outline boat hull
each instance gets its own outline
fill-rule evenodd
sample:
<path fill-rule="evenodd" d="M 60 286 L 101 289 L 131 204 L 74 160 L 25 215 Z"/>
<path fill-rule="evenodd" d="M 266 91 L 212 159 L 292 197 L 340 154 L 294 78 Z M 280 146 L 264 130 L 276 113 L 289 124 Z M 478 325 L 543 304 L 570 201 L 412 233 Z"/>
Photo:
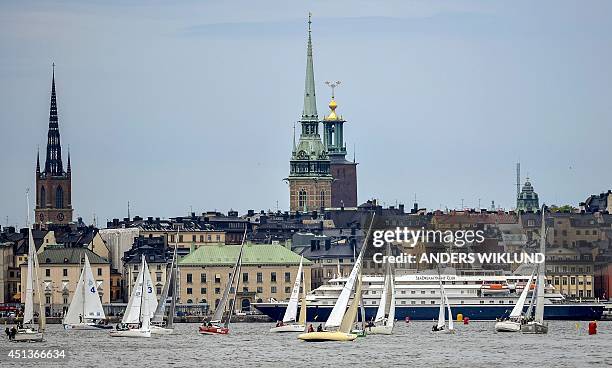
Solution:
<path fill-rule="evenodd" d="M 199 329 L 199 333 L 205 335 L 226 335 L 229 333 L 229 329 L 224 327 L 218 326 L 213 326 L 215 325 L 211 326 L 200 326 Z"/>
<path fill-rule="evenodd" d="M 24 330 L 18 330 L 13 341 L 18 342 L 42 342 L 43 340 L 43 333 L 41 332 L 36 331 L 28 329 Z"/>
<path fill-rule="evenodd" d="M 378 334 L 379 335 L 391 335 L 393 332 L 393 325 L 383 325 L 379 326 L 367 327 L 366 330 L 368 334 L 374 335 Z"/>
<path fill-rule="evenodd" d="M 498 332 L 520 332 L 521 330 L 521 324 L 520 322 L 510 321 L 500 321 L 495 324 L 495 331 Z"/>
<path fill-rule="evenodd" d="M 596 303 L 568 303 L 566 304 L 547 304 L 544 309 L 544 319 L 549 320 L 571 320 L 582 321 L 601 320 L 605 305 Z M 458 305 L 451 305 L 454 314 L 461 314 L 473 321 L 493 321 L 508 317 L 512 309 L 512 305 L 477 305 L 462 304 Z M 395 320 L 404 320 L 408 318 L 413 321 L 424 320 L 429 321 L 438 319 L 439 307 L 434 305 L 408 306 L 396 305 Z M 282 320 L 286 307 L 286 303 L 252 303 L 255 308 L 275 321 Z M 307 307 L 307 321 L 323 322 L 327 320 L 334 305 L 324 306 L 311 305 Z M 377 306 L 365 307 L 366 321 L 374 320 L 377 310 Z"/>
<path fill-rule="evenodd" d="M 548 326 L 545 324 L 541 324 L 537 322 L 529 322 L 527 323 L 522 325 L 521 330 L 522 333 L 529 334 L 547 334 L 548 332 Z"/>
<path fill-rule="evenodd" d="M 320 332 L 314 332 L 299 334 L 298 339 L 309 342 L 316 342 L 337 341 L 341 342 L 348 341 L 352 341 L 356 339 L 358 335 L 351 333 L 335 332 L 325 331 Z"/>
<path fill-rule="evenodd" d="M 169 335 L 173 333 L 174 329 L 171 329 L 159 326 L 152 325 L 150 326 L 151 334 L 158 335 Z"/>
<path fill-rule="evenodd" d="M 109 325 L 100 325 L 93 323 L 82 323 L 78 324 L 65 324 L 63 325 L 65 330 L 99 330 L 112 329 L 113 327 Z"/>
<path fill-rule="evenodd" d="M 274 333 L 293 332 L 304 332 L 306 328 L 306 326 L 305 325 L 295 324 L 288 324 L 290 325 L 285 325 L 277 327 L 270 328 L 270 332 Z"/>
<path fill-rule="evenodd" d="M 140 338 L 150 338 L 151 336 L 151 330 L 131 329 L 127 330 L 121 330 L 117 331 L 117 330 L 110 331 L 110 336 L 113 337 L 119 337 Z"/>

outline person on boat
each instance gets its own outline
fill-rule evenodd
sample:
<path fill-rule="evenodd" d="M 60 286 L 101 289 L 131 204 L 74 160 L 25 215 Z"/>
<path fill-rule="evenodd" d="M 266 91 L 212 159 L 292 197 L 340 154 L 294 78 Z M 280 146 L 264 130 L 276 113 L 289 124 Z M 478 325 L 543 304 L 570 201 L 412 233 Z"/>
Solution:
<path fill-rule="evenodd" d="M 79 323 L 83 323 L 83 319 L 82 314 L 79 314 Z"/>
<path fill-rule="evenodd" d="M 308 327 L 308 331 L 309 333 L 314 332 L 314 329 L 312 324 L 311 323 Z"/>
<path fill-rule="evenodd" d="M 17 333 L 17 329 L 13 326 L 10 331 L 9 341 L 10 340 L 14 340 Z"/>
<path fill-rule="evenodd" d="M 7 326 L 5 329 L 5 332 L 7 336 L 9 339 L 10 341 L 10 330 Z"/>
<path fill-rule="evenodd" d="M 207 327 L 212 327 L 212 323 L 209 321 L 207 325 Z"/>
<path fill-rule="evenodd" d="M 317 332 L 321 332 L 323 331 L 322 324 L 319 324 L 317 328 Z"/>

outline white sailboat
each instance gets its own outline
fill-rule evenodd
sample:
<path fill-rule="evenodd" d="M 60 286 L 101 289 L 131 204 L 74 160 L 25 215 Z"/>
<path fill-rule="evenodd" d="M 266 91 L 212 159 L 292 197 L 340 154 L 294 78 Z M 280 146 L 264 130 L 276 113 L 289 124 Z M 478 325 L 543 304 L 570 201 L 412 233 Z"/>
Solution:
<path fill-rule="evenodd" d="M 544 306 L 545 300 L 544 296 L 545 288 L 545 261 L 544 261 L 538 265 L 538 270 L 536 288 L 534 292 L 537 294 L 536 301 L 535 312 L 532 320 L 530 320 L 521 326 L 521 330 L 523 333 L 532 334 L 546 334 L 548 331 L 548 324 L 544 322 Z M 544 256 L 545 260 L 546 231 L 545 216 L 545 206 L 543 205 L 541 210 L 542 214 L 542 219 L 540 243 L 540 251 Z M 530 319 L 530 314 L 526 317 Z"/>
<path fill-rule="evenodd" d="M 229 279 L 225 289 L 221 300 L 216 307 L 215 313 L 210 321 L 202 323 L 199 328 L 199 333 L 205 335 L 227 335 L 229 332 L 229 327 L 235 306 L 236 296 L 238 292 L 238 289 L 240 278 L 236 276 L 239 275 L 241 270 L 243 251 L 246 238 L 246 228 L 245 230 L 242 242 L 240 249 L 239 254 L 233 269 L 234 270 Z M 229 295 L 236 279 L 237 279 L 236 286 L 234 290 L 234 295 L 225 322 L 223 322 L 223 318 L 229 299 Z"/>
<path fill-rule="evenodd" d="M 302 256 L 294 284 L 291 296 L 281 323 L 277 323 L 277 326 L 270 329 L 270 332 L 303 332 L 306 328 L 305 286 L 303 288 L 302 303 L 299 320 L 296 319 L 298 307 L 300 286 L 302 285 L 303 261 L 303 256 Z"/>
<path fill-rule="evenodd" d="M 109 329 L 113 327 L 111 326 L 97 322 L 106 319 L 96 285 L 96 281 L 93 275 L 88 257 L 85 253 L 85 259 L 83 268 L 68 310 L 63 320 L 63 325 L 65 329 L 89 330 Z"/>
<path fill-rule="evenodd" d="M 154 293 L 152 282 L 150 282 L 150 273 L 145 259 L 143 255 L 141 266 L 141 271 L 139 274 L 123 318 L 122 323 L 118 325 L 116 329 L 110 332 L 111 337 L 123 337 L 146 338 L 151 337 L 151 331 L 150 327 L 152 298 L 156 307 L 157 303 Z M 147 274 L 149 281 L 147 283 Z"/>
<path fill-rule="evenodd" d="M 529 279 L 520 295 L 518 300 L 511 312 L 508 319 L 503 321 L 500 321 L 495 324 L 495 330 L 498 332 L 519 332 L 524 321 L 523 309 L 529 292 L 530 290 L 536 269 L 535 268 Z"/>
<path fill-rule="evenodd" d="M 440 278 L 440 293 L 441 295 L 440 300 L 440 304 L 438 320 L 437 324 L 432 327 L 432 332 L 455 333 L 453 317 L 449 302 Z M 446 325 L 445 310 L 445 306 L 448 313 L 448 328 Z"/>
<path fill-rule="evenodd" d="M 358 336 L 351 332 L 358 311 L 362 286 L 361 277 L 362 259 L 371 230 L 374 218 L 373 214 L 371 222 L 359 255 L 343 288 L 325 324 L 325 330 L 300 334 L 298 338 L 304 341 L 312 342 L 327 341 L 352 341 Z M 352 294 L 353 300 L 349 308 L 347 308 Z M 356 288 L 353 294 L 353 287 Z"/>
<path fill-rule="evenodd" d="M 367 331 L 370 334 L 379 334 L 390 335 L 392 334 L 395 320 L 395 291 L 394 278 L 391 269 L 390 264 L 387 264 L 387 272 L 385 277 L 380 301 L 375 318 L 369 325 Z"/>
<path fill-rule="evenodd" d="M 151 322 L 151 333 L 154 334 L 165 335 L 174 333 L 173 322 L 175 314 L 177 289 L 177 266 L 176 262 L 177 258 L 177 252 L 175 246 L 171 263 L 171 264 L 158 305 Z M 170 305 L 168 306 L 167 300 L 170 293 L 171 297 Z M 164 321 L 164 317 L 166 317 L 166 321 Z"/>
<path fill-rule="evenodd" d="M 28 227 L 28 250 L 26 284 L 24 314 L 22 327 L 17 330 L 15 337 L 13 341 L 20 342 L 42 342 L 44 339 L 44 334 L 46 322 L 45 312 L 42 300 L 42 295 L 40 291 L 40 282 L 38 276 L 39 265 L 29 217 L 30 210 L 29 207 L 29 195 L 26 194 L 28 209 L 27 223 Z M 34 325 L 34 285 L 36 285 L 36 293 L 38 296 L 39 307 L 38 324 L 38 329 Z"/>

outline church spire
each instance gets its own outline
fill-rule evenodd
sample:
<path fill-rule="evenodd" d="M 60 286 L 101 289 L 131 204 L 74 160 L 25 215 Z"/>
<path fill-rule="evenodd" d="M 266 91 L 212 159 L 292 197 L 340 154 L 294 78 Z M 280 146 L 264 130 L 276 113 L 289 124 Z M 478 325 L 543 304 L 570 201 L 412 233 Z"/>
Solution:
<path fill-rule="evenodd" d="M 49 126 L 46 157 L 45 166 L 45 173 L 51 175 L 63 175 L 63 168 L 61 154 L 60 136 L 58 122 L 57 103 L 55 81 L 54 74 L 55 64 L 53 63 L 52 85 L 49 118 Z"/>
<path fill-rule="evenodd" d="M 311 33 L 311 13 L 309 13 L 308 20 L 308 32 L 307 55 L 306 76 L 305 81 L 304 104 L 302 117 L 302 121 L 309 120 L 317 121 L 318 117 L 316 105 L 316 100 L 315 87 L 314 74 Z"/>
<path fill-rule="evenodd" d="M 71 174 L 71 165 L 70 152 L 70 148 L 68 145 L 68 154 L 67 169 L 67 173 L 70 174 Z"/>
<path fill-rule="evenodd" d="M 36 169 L 36 173 L 39 174 L 40 172 L 40 151 L 38 146 L 37 148 L 37 158 Z"/>

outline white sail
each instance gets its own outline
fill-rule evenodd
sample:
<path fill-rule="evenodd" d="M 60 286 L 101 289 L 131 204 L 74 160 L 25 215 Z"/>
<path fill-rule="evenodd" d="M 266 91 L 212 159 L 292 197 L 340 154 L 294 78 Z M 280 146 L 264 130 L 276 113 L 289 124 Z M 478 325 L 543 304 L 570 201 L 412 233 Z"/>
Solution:
<path fill-rule="evenodd" d="M 33 288 L 34 266 L 34 257 L 36 256 L 35 245 L 33 240 L 32 231 L 28 223 L 29 230 L 28 247 L 27 269 L 26 280 L 25 303 L 23 325 L 33 322 L 33 294 L 34 296 Z"/>
<path fill-rule="evenodd" d="M 389 287 L 389 275 L 386 275 L 384 279 L 384 280 L 381 297 L 380 301 L 375 318 L 375 322 L 379 322 L 383 320 L 385 318 L 387 302 Z"/>
<path fill-rule="evenodd" d="M 440 303 L 439 310 L 438 323 L 437 325 L 438 329 L 439 329 L 445 326 L 445 312 L 444 308 L 445 300 L 444 296 L 445 296 L 443 287 L 440 278 Z"/>
<path fill-rule="evenodd" d="M 523 290 L 517 302 L 514 307 L 509 316 L 511 318 L 518 318 L 522 315 L 525 302 L 531 286 L 535 271 L 535 268 Z"/>
<path fill-rule="evenodd" d="M 543 259 L 543 263 L 538 264 L 538 275 L 536 287 L 537 296 L 534 319 L 537 322 L 541 324 L 543 323 L 544 315 L 544 302 L 545 280 L 545 262 Z M 540 252 L 545 256 L 546 233 L 545 214 L 544 208 L 542 208 L 542 219 L 540 245 Z"/>
<path fill-rule="evenodd" d="M 303 256 L 302 256 L 296 277 L 293 287 L 292 293 L 284 315 L 282 320 L 284 323 L 296 321 L 298 304 L 299 300 L 299 294 L 301 282 Z"/>
<path fill-rule="evenodd" d="M 136 323 L 140 322 L 140 318 L 141 310 L 140 305 L 143 300 L 147 300 L 147 310 L 151 317 L 157 307 L 157 300 L 155 296 L 155 290 L 153 287 L 153 283 L 151 280 L 151 274 L 149 273 L 149 269 L 143 257 L 141 265 L 141 271 L 140 271 L 132 289 L 132 294 L 129 301 L 121 322 L 124 323 Z M 141 294 L 142 290 L 145 290 L 149 296 L 147 298 L 143 298 Z M 145 281 L 144 283 L 145 287 L 143 289 L 143 277 Z"/>
<path fill-rule="evenodd" d="M 70 305 L 66 314 L 63 321 L 64 324 L 76 324 L 84 322 L 79 316 L 83 316 L 84 306 L 84 287 L 83 289 L 84 281 L 84 274 L 85 268 L 83 268 L 78 282 L 75 288 L 74 294 L 71 301 Z"/>
<path fill-rule="evenodd" d="M 150 281 L 150 273 L 146 261 L 143 257 L 143 271 L 145 280 L 144 285 L 141 285 L 142 299 L 142 306 L 140 312 L 139 320 L 142 324 L 141 325 L 141 330 L 150 330 L 150 321 L 151 317 L 155 310 L 156 309 L 151 310 L 150 308 L 153 304 L 151 300 L 155 301 L 155 308 L 157 303 L 153 290 L 152 283 L 147 283 L 147 274 Z"/>
<path fill-rule="evenodd" d="M 448 322 L 449 320 L 448 326 L 449 330 L 453 330 L 454 328 L 454 322 L 452 313 L 449 301 L 447 296 L 444 292 L 445 305 L 446 303 L 448 314 Z"/>
<path fill-rule="evenodd" d="M 390 290 L 391 294 L 389 310 L 388 315 L 388 320 L 387 324 L 393 326 L 395 318 L 395 307 L 396 309 L 395 302 L 395 287 L 394 278 L 391 274 L 390 279 Z"/>
<path fill-rule="evenodd" d="M 363 253 L 364 245 L 348 278 L 325 324 L 325 328 L 338 327 L 341 325 L 343 317 L 346 311 L 346 308 L 349 302 L 352 291 L 361 267 L 361 262 Z"/>

